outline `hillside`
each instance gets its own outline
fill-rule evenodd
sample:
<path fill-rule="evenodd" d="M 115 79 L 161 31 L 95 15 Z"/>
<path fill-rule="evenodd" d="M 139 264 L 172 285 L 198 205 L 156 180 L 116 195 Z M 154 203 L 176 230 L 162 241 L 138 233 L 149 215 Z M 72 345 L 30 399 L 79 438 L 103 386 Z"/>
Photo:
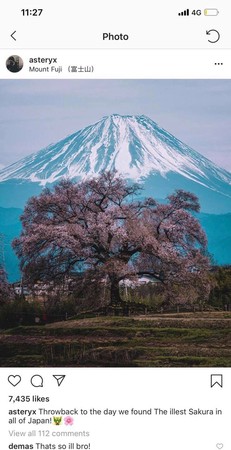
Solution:
<path fill-rule="evenodd" d="M 200 313 L 194 313 L 169 314 L 150 316 L 136 316 L 131 318 L 121 317 L 105 317 L 89 318 L 56 323 L 44 326 L 30 327 L 20 327 L 7 331 L 3 331 L 0 335 L 0 365 L 6 367 L 138 367 L 231 367 L 231 337 L 230 333 L 231 313 L 216 312 Z"/>

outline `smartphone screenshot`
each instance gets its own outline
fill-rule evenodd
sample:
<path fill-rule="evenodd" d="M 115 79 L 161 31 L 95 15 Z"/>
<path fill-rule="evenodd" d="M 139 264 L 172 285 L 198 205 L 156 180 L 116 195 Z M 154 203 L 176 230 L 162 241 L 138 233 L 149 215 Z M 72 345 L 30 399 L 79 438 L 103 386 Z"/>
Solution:
<path fill-rule="evenodd" d="M 1 438 L 3 450 L 129 450 L 229 450 L 231 446 L 230 430 L 231 360 L 231 37 L 230 27 L 231 5 L 221 1 L 134 2 L 76 1 L 10 0 L 1 6 L 0 23 L 0 348 Z"/>

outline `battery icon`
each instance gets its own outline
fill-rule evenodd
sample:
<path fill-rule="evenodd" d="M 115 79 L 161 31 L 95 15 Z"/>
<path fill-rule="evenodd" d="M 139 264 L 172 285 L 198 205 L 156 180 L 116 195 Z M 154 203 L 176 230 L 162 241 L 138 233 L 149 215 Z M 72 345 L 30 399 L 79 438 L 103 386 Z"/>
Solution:
<path fill-rule="evenodd" d="M 204 11 L 204 15 L 207 16 L 217 16 L 219 13 L 218 9 L 205 9 Z"/>

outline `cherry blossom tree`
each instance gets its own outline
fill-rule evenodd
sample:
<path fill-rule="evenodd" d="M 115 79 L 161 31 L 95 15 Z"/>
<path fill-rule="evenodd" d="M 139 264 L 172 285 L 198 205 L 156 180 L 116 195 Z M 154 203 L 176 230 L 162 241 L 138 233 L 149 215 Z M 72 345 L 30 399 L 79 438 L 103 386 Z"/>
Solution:
<path fill-rule="evenodd" d="M 46 281 L 63 280 L 78 274 L 82 277 L 95 283 L 106 282 L 110 283 L 111 303 L 121 302 L 119 284 L 123 279 L 133 279 L 142 274 L 149 274 L 166 285 L 175 282 L 195 282 L 207 269 L 209 262 L 206 256 L 206 237 L 197 220 L 191 213 L 199 211 L 198 199 L 193 194 L 180 190 L 169 196 L 166 204 L 159 203 L 152 198 L 139 200 L 140 188 L 137 184 L 130 184 L 113 172 L 103 173 L 99 178 L 75 183 L 64 179 L 51 189 L 46 189 L 37 197 L 30 198 L 21 217 L 23 228 L 20 238 L 14 240 L 13 245 L 21 261 L 21 267 L 27 280 L 32 284 L 40 280 Z"/>

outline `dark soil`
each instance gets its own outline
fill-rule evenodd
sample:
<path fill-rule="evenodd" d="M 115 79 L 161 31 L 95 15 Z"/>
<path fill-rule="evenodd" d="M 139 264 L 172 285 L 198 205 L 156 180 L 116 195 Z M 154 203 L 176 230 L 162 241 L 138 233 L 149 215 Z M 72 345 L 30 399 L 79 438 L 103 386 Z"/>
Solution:
<path fill-rule="evenodd" d="M 5 330 L 0 333 L 0 366 L 5 367 L 56 367 L 60 366 L 69 367 L 231 367 L 231 313 L 215 312 L 201 313 L 166 314 L 162 315 L 125 317 L 97 317 L 72 320 L 41 326 L 19 327 L 9 330 Z"/>

